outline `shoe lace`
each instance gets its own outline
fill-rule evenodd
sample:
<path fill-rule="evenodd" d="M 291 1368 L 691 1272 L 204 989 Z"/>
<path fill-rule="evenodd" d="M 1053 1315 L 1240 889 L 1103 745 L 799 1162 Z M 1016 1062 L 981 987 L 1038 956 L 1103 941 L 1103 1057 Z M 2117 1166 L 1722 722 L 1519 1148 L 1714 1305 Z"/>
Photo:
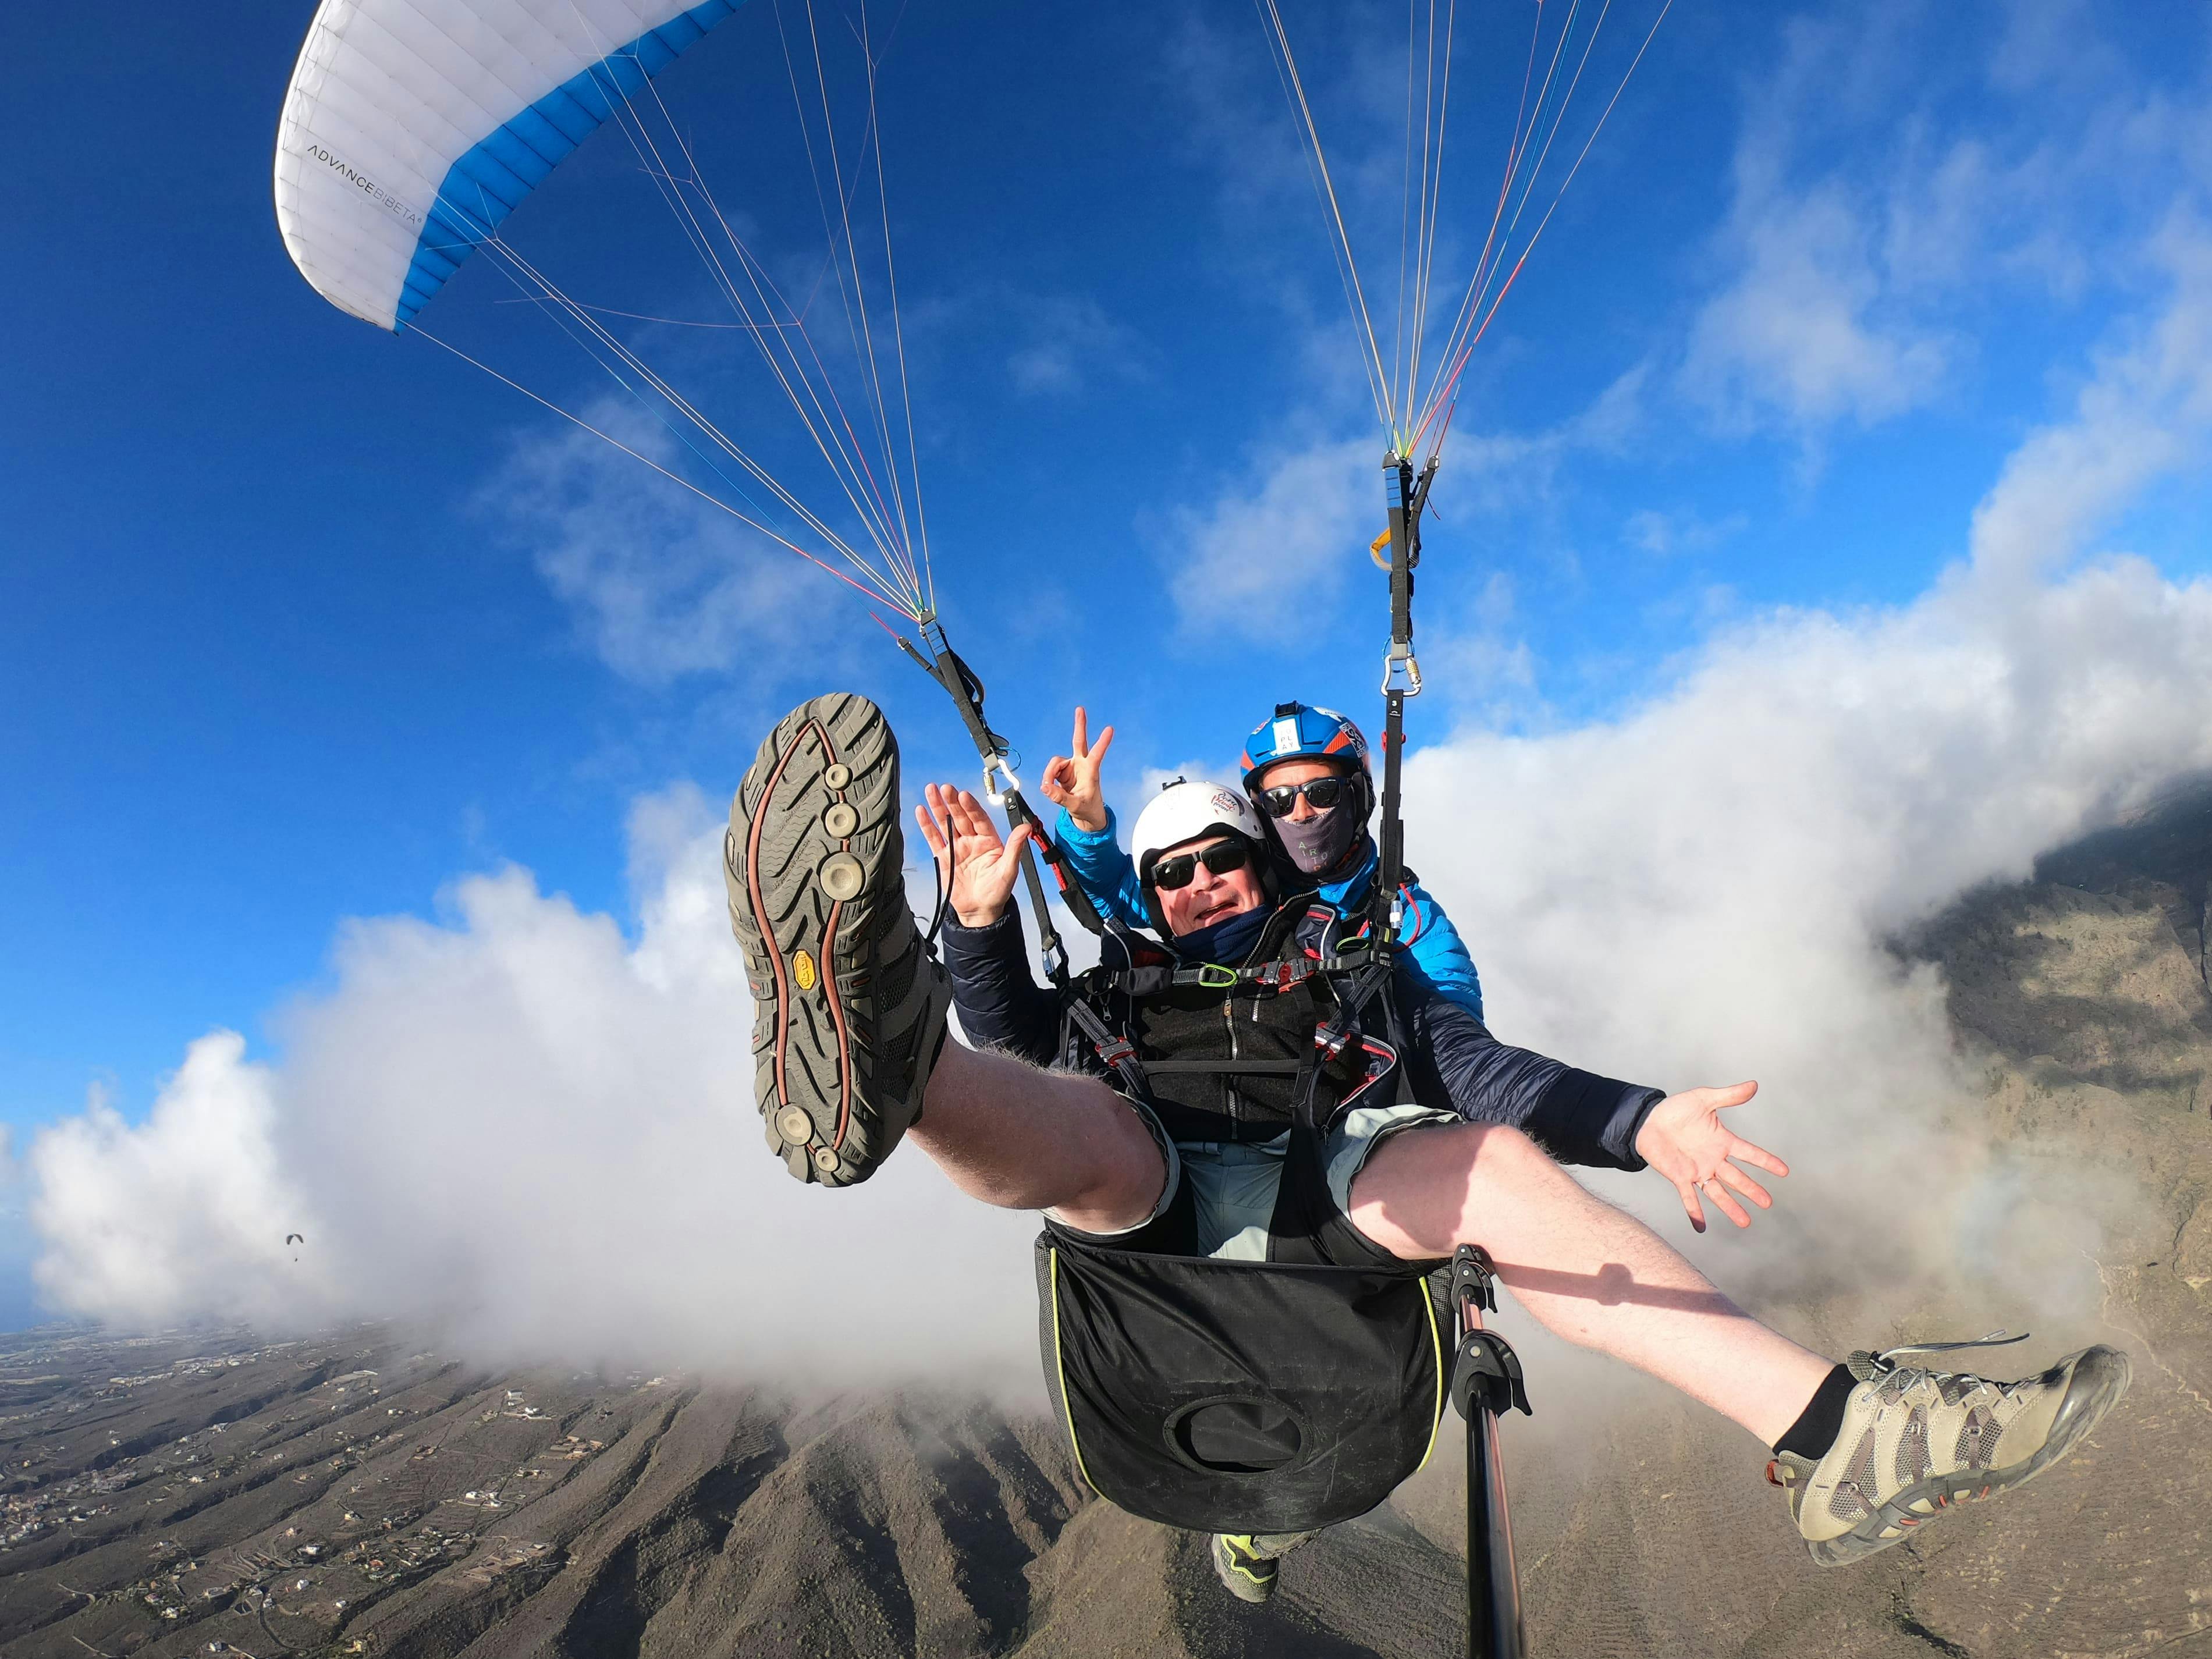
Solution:
<path fill-rule="evenodd" d="M 1923 1382 L 1934 1382 L 1939 1375 L 1955 1389 L 1964 1393 L 1984 1386 L 2003 1389 L 2013 1385 L 1984 1378 L 1972 1371 L 1937 1372 L 1929 1366 L 1899 1364 L 1899 1357 L 1952 1352 L 1974 1348 L 2010 1346 L 2027 1340 L 2030 1332 L 2014 1336 L 2002 1328 L 1978 1339 L 1897 1345 L 1879 1352 L 1854 1352 L 1846 1364 L 1861 1382 L 1880 1382 L 1900 1395 Z"/>

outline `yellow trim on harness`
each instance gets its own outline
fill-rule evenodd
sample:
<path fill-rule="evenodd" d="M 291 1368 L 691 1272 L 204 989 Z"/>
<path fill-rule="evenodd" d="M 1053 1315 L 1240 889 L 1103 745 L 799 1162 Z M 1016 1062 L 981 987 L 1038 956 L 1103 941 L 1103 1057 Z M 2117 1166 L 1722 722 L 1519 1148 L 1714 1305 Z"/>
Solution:
<path fill-rule="evenodd" d="M 1430 1439 L 1417 1468 L 1424 1468 L 1433 1450 L 1440 1432 L 1441 1420 L 1444 1411 L 1449 1386 L 1446 1379 L 1444 1361 L 1433 1295 L 1425 1281 L 1423 1288 L 1424 1304 L 1427 1313 L 1437 1367 L 1436 1406 Z"/>
<path fill-rule="evenodd" d="M 1060 1304 L 1058 1291 L 1059 1251 L 1054 1246 L 1049 1254 L 1054 1359 L 1063 1414 L 1071 1446 L 1079 1475 L 1095 1493 L 1099 1490 L 1088 1474 L 1077 1437 L 1070 1404 L 1061 1341 Z"/>

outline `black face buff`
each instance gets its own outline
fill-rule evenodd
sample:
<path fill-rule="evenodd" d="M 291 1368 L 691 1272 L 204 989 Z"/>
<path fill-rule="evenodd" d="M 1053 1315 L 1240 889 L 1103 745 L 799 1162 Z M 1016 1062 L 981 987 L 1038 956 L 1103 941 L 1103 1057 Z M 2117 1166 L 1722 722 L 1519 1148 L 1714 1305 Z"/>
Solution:
<path fill-rule="evenodd" d="M 1344 858 L 1361 828 L 1358 816 L 1341 804 L 1300 823 L 1287 817 L 1275 817 L 1273 826 L 1287 856 L 1303 874 L 1322 876 L 1336 866 Z"/>
<path fill-rule="evenodd" d="M 1150 878 L 1156 890 L 1176 890 L 1188 885 L 1194 878 L 1197 865 L 1202 860 L 1208 871 L 1219 877 L 1245 867 L 1250 860 L 1250 848 L 1243 839 L 1231 839 L 1193 854 L 1184 854 L 1156 860 Z"/>

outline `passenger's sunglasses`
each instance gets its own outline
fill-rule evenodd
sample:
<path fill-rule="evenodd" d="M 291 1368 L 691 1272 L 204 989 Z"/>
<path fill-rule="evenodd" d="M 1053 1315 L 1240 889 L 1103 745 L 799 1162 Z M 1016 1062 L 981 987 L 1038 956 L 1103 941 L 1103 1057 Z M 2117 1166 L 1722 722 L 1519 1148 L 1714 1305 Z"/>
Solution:
<path fill-rule="evenodd" d="M 1261 790 L 1259 801 L 1272 817 L 1283 818 L 1294 812 L 1298 798 L 1303 794 L 1316 813 L 1326 812 L 1340 804 L 1348 781 L 1341 776 L 1332 775 L 1314 779 L 1303 783 L 1283 785 Z"/>
<path fill-rule="evenodd" d="M 1228 840 L 1196 852 L 1160 859 L 1152 866 L 1151 881 L 1159 890 L 1176 890 L 1189 885 L 1194 879 L 1198 864 L 1202 861 L 1208 871 L 1218 876 L 1224 876 L 1246 866 L 1250 860 L 1250 848 L 1243 840 Z"/>

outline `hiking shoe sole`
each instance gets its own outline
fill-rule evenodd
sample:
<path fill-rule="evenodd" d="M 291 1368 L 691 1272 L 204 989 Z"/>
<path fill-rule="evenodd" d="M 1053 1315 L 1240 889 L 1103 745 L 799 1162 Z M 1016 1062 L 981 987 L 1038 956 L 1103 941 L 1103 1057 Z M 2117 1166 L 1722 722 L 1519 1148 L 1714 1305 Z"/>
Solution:
<path fill-rule="evenodd" d="M 915 931 L 903 889 L 897 743 L 880 710 L 863 696 L 837 693 L 809 701 L 784 718 L 764 742 L 733 799 L 724 863 L 732 928 L 743 949 L 755 1007 L 756 1094 L 769 1145 L 795 1178 L 836 1187 L 854 1184 L 871 1176 L 910 1123 L 944 1032 L 945 980 Z"/>
<path fill-rule="evenodd" d="M 2100 1344 L 2061 1358 L 2051 1370 L 2075 1368 L 2043 1445 L 2017 1463 L 1998 1469 L 1965 1470 L 1931 1477 L 1896 1492 L 1844 1534 L 1807 1544 L 1813 1560 L 1822 1565 L 1843 1565 L 1903 1542 L 1917 1527 L 1946 1511 L 2027 1483 L 2068 1455 L 2095 1427 L 2124 1394 L 2131 1379 L 2131 1362 L 2124 1352 Z"/>

